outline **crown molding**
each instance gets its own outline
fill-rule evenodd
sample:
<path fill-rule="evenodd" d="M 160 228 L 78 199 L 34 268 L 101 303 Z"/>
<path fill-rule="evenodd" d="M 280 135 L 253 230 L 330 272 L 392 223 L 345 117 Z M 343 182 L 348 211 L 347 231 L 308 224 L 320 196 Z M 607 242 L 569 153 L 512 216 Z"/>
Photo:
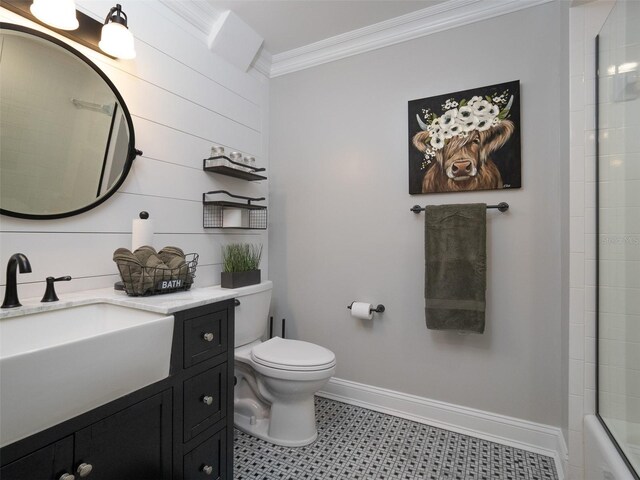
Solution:
<path fill-rule="evenodd" d="M 449 0 L 449 1 L 382 22 L 336 36 L 295 49 L 273 55 L 269 76 L 273 78 L 351 56 L 403 42 L 438 32 L 480 21 L 550 2 L 556 0 Z"/>
<path fill-rule="evenodd" d="M 272 61 L 272 57 L 271 53 L 264 49 L 264 46 L 262 46 L 252 66 L 256 70 L 268 78 L 270 77 Z"/>
<path fill-rule="evenodd" d="M 174 0 L 160 0 L 160 3 L 194 27 L 197 32 L 207 38 L 215 21 L 221 12 L 216 9 L 209 3 L 205 0 L 191 0 L 178 2 Z"/>

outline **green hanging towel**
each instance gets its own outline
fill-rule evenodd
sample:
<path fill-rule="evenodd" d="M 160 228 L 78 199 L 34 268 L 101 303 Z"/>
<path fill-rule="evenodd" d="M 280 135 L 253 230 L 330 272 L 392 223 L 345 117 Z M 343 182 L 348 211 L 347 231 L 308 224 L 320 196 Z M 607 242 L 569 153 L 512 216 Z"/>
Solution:
<path fill-rule="evenodd" d="M 435 330 L 453 330 L 483 333 L 485 326 L 486 256 L 486 204 L 460 204 L 456 205 L 425 206 L 425 312 L 427 328 Z"/>

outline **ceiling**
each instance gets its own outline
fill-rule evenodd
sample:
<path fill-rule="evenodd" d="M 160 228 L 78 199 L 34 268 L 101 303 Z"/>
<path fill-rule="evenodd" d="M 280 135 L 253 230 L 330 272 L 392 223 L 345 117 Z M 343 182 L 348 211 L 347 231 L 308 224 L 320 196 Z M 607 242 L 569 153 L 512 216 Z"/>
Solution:
<path fill-rule="evenodd" d="M 348 32 L 442 3 L 446 0 L 275 0 L 206 0 L 217 11 L 232 10 L 265 40 L 264 49 L 274 55 L 291 50 Z"/>

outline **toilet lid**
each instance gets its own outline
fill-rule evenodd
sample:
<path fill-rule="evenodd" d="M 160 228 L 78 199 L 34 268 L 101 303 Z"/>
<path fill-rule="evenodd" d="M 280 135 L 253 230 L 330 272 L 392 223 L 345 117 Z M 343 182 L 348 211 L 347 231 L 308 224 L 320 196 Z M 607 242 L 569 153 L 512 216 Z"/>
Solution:
<path fill-rule="evenodd" d="M 278 369 L 299 371 L 304 370 L 320 370 L 329 368 L 335 365 L 335 357 L 334 353 L 323 347 L 308 342 L 293 340 L 283 339 L 279 337 L 275 337 L 254 347 L 251 352 L 251 357 L 253 361 L 262 365 Z"/>

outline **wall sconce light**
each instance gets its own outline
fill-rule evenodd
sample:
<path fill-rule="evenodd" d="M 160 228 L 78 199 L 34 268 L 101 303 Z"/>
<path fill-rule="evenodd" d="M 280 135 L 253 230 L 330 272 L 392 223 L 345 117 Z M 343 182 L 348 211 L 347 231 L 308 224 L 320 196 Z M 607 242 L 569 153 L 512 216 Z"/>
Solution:
<path fill-rule="evenodd" d="M 55 1 L 47 0 L 33 0 L 30 10 L 33 15 L 41 21 L 52 27 L 63 30 L 75 30 L 79 27 L 79 23 L 76 14 L 75 0 L 59 0 Z"/>
<path fill-rule="evenodd" d="M 127 16 L 123 11 L 119 3 L 115 7 L 111 8 L 105 19 L 101 34 L 101 39 L 99 43 L 100 49 L 111 56 L 123 59 L 130 59 L 135 58 L 136 54 L 134 46 L 134 38 L 127 25 Z"/>

